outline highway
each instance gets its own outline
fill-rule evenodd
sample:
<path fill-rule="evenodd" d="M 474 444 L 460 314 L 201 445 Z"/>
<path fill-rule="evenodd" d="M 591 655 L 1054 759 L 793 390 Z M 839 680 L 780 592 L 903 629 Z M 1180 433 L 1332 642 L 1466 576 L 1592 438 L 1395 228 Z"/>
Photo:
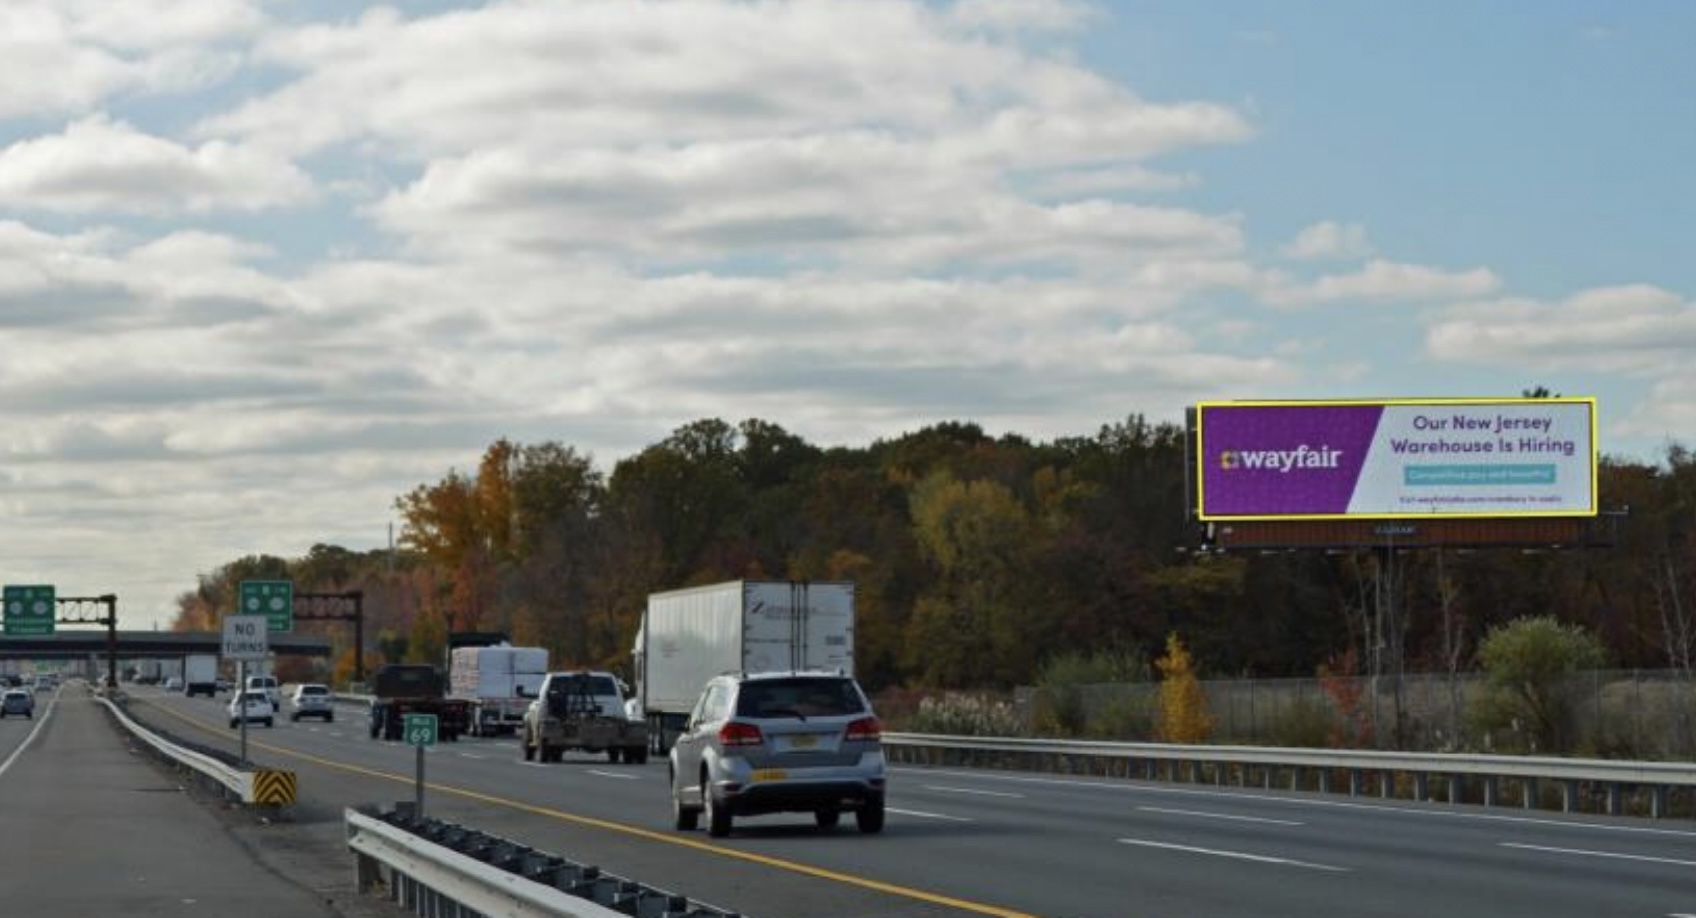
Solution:
<path fill-rule="evenodd" d="M 849 821 L 823 834 L 806 817 L 774 816 L 738 821 L 736 833 L 723 841 L 670 829 L 663 758 L 638 766 L 570 754 L 562 764 L 523 763 L 516 741 L 467 739 L 426 751 L 427 812 L 758 918 L 921 918 L 969 915 L 1143 918 L 1316 915 L 1685 918 L 1696 916 L 1696 824 L 1492 809 L 1006 772 L 897 768 L 892 775 L 888 827 L 882 835 L 862 836 Z M 275 728 L 249 727 L 249 752 L 256 761 L 297 772 L 305 821 L 338 819 L 342 806 L 412 800 L 416 750 L 368 738 L 359 709 L 343 707 L 336 723 L 288 722 L 286 707 Z M 132 688 L 132 713 L 185 739 L 236 748 L 222 703 Z M 30 723 L 0 722 L 0 760 Z"/>

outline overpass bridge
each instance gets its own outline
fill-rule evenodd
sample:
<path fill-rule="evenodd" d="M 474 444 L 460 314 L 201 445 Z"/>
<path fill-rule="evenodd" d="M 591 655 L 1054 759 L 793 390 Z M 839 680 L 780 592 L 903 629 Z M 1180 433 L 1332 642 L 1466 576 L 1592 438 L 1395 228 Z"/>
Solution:
<path fill-rule="evenodd" d="M 220 654 L 222 647 L 222 632 L 196 632 L 60 630 L 46 635 L 0 635 L 0 659 L 86 659 L 92 656 L 112 655 L 119 659 L 180 657 L 192 654 Z M 327 657 L 331 652 L 329 640 L 324 637 L 272 632 L 268 637 L 269 649 L 279 655 Z"/>
<path fill-rule="evenodd" d="M 109 680 L 116 683 L 118 659 L 176 657 L 205 653 L 221 654 L 223 647 L 222 632 L 146 631 L 118 631 L 117 597 L 111 593 L 97 596 L 53 597 L 56 613 L 44 622 L 32 619 L 30 628 L 13 628 L 12 618 L 7 618 L 5 632 L 0 635 L 0 660 L 94 659 L 104 654 Z M 333 592 L 297 592 L 293 593 L 292 621 L 345 622 L 354 626 L 354 647 L 363 647 L 363 591 Z M 332 653 L 327 638 L 299 635 L 292 632 L 271 632 L 267 643 L 273 654 L 327 657 Z M 354 680 L 363 682 L 363 653 L 354 653 Z M 104 626 L 104 631 L 56 630 L 53 625 Z"/>
<path fill-rule="evenodd" d="M 222 632 L 182 632 L 106 630 L 62 630 L 40 635 L 0 635 L 0 660 L 103 660 L 108 679 L 115 683 L 118 677 L 118 661 L 122 659 L 151 658 L 178 658 L 193 654 L 219 655 L 222 650 Z M 268 641 L 270 650 L 277 655 L 328 657 L 332 652 L 327 638 L 286 633 L 272 633 Z"/>

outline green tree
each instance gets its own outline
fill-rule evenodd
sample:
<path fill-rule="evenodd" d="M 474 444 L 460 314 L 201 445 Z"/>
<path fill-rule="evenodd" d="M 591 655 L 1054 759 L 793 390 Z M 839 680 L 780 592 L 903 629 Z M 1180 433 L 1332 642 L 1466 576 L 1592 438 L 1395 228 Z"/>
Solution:
<path fill-rule="evenodd" d="M 1488 680 L 1484 716 L 1487 726 L 1497 729 L 1518 722 L 1531 741 L 1531 751 L 1570 752 L 1574 738 L 1572 731 L 1573 698 L 1569 689 L 1571 676 L 1602 666 L 1606 654 L 1597 639 L 1582 628 L 1562 624 L 1550 615 L 1519 619 L 1491 630 L 1480 645 L 1479 660 Z"/>

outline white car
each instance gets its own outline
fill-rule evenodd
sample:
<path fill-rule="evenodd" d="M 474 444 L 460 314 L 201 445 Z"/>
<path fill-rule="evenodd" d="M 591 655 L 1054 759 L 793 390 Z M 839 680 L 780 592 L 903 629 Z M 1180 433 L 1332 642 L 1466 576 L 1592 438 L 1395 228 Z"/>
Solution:
<path fill-rule="evenodd" d="M 278 680 L 273 676 L 265 676 L 255 675 L 246 677 L 246 690 L 262 693 L 270 703 L 273 714 L 281 710 L 281 695 Z"/>
<path fill-rule="evenodd" d="M 172 676 L 165 681 L 164 687 L 164 691 L 169 692 L 182 692 L 184 688 L 183 680 L 179 677 Z"/>
<path fill-rule="evenodd" d="M 270 700 L 263 691 L 244 691 L 233 696 L 228 704 L 229 724 L 232 728 L 238 727 L 244 720 L 250 723 L 261 723 L 268 728 L 273 726 L 275 712 Z"/>
<path fill-rule="evenodd" d="M 327 685 L 315 683 L 303 683 L 296 687 L 291 697 L 291 721 L 297 722 L 304 717 L 320 717 L 327 723 L 334 721 L 333 696 Z"/>

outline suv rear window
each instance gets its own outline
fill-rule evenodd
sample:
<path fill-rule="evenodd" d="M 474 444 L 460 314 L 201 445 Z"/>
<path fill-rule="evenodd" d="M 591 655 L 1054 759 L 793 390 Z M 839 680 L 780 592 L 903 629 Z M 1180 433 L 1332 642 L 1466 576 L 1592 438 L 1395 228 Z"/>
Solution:
<path fill-rule="evenodd" d="M 850 679 L 801 677 L 746 681 L 741 685 L 737 700 L 737 716 L 755 718 L 835 716 L 858 714 L 866 711 L 863 702 Z"/>

